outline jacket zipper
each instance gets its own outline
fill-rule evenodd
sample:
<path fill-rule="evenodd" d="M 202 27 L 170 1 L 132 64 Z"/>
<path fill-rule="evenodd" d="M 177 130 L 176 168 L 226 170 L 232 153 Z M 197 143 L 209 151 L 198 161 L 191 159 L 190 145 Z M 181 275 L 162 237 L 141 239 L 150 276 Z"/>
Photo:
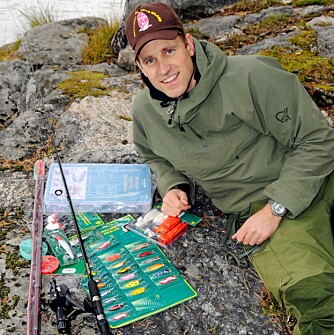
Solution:
<path fill-rule="evenodd" d="M 179 100 L 176 100 L 174 105 L 168 108 L 167 112 L 167 116 L 168 114 L 169 116 L 168 124 L 171 125 L 172 123 L 173 116 L 174 112 L 175 111 L 177 106 L 177 101 Z"/>
<path fill-rule="evenodd" d="M 203 136 L 202 136 L 199 134 L 187 123 L 187 125 L 192 132 L 201 142 L 203 147 L 206 148 L 208 147 L 208 145 L 206 141 Z"/>
<path fill-rule="evenodd" d="M 207 148 L 208 146 L 207 142 L 205 141 L 204 137 L 199 134 L 188 124 L 187 125 L 194 135 L 201 141 L 203 148 Z M 178 100 L 176 100 L 174 105 L 170 107 L 167 111 L 167 113 L 169 116 L 168 124 L 171 125 L 175 110 L 176 110 Z M 183 125 L 180 124 L 180 119 L 178 125 L 181 132 L 184 132 L 185 130 L 183 126 Z"/>

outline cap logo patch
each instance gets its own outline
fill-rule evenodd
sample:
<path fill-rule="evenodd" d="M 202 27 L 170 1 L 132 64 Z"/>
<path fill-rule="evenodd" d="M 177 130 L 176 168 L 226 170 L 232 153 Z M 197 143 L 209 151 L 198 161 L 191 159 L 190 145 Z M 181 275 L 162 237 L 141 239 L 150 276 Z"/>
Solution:
<path fill-rule="evenodd" d="M 139 32 L 146 31 L 150 26 L 151 28 L 152 24 L 150 24 L 149 17 L 146 15 L 149 14 L 153 15 L 157 18 L 158 22 L 162 22 L 162 17 L 161 19 L 160 15 L 153 11 L 148 10 L 144 8 L 143 7 L 140 11 L 136 11 L 135 14 L 135 20 L 133 26 L 133 35 L 135 38 L 136 34 L 135 26 L 135 22 L 136 20 L 139 28 Z"/>
<path fill-rule="evenodd" d="M 137 15 L 137 23 L 140 29 L 138 30 L 140 31 L 144 31 L 148 29 L 153 24 L 150 24 L 148 16 L 145 13 L 141 12 Z"/>

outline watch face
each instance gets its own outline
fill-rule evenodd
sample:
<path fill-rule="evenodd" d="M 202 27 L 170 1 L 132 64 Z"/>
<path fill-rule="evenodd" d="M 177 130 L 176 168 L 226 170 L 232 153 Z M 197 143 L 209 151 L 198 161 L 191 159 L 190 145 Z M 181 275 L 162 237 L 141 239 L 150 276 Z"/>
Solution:
<path fill-rule="evenodd" d="M 272 208 L 273 214 L 280 216 L 283 216 L 286 212 L 287 210 L 286 209 L 283 205 L 276 202 L 275 201 L 272 205 Z"/>

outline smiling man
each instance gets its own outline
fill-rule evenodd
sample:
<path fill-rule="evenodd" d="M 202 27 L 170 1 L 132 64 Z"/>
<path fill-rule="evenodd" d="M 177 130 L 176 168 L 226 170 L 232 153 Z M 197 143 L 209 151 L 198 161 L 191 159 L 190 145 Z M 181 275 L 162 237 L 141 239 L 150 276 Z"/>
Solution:
<path fill-rule="evenodd" d="M 163 198 L 162 212 L 175 217 L 193 205 L 195 184 L 199 185 L 212 200 L 213 204 L 229 217 L 228 221 L 238 218 L 238 228 L 231 238 L 247 247 L 258 246 L 257 251 L 251 255 L 253 263 L 264 282 L 278 301 L 284 305 L 288 313 L 295 315 L 298 321 L 294 334 L 332 335 L 334 330 L 334 251 L 330 212 L 333 208 L 334 186 L 334 132 L 295 75 L 285 71 L 274 58 L 259 56 L 236 56 L 228 57 L 215 45 L 206 41 L 200 41 L 185 33 L 180 19 L 170 7 L 162 3 L 141 3 L 129 15 L 126 22 L 126 36 L 135 53 L 137 63 L 146 87 L 134 100 L 132 109 L 133 119 L 133 140 L 142 162 L 149 164 L 156 177 L 159 191 Z"/>

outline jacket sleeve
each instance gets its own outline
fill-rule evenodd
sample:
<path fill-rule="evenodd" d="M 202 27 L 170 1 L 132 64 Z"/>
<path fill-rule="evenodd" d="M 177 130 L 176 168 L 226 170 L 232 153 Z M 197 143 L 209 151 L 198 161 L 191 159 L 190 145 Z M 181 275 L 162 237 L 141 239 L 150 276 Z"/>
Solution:
<path fill-rule="evenodd" d="M 163 197 L 169 190 L 178 185 L 182 185 L 189 190 L 188 196 L 189 196 L 192 203 L 194 203 L 195 193 L 195 189 L 192 182 L 190 182 L 186 176 L 174 168 L 172 164 L 164 158 L 157 155 L 151 150 L 149 143 L 147 139 L 143 125 L 135 114 L 141 114 L 133 111 L 133 139 L 136 150 L 139 155 L 141 162 L 149 165 L 150 168 L 154 174 L 157 183 L 157 187 L 160 195 Z M 185 187 L 188 185 L 190 187 Z"/>
<path fill-rule="evenodd" d="M 295 74 L 283 71 L 276 60 L 264 57 L 259 57 L 261 65 L 249 74 L 249 87 L 252 100 L 255 107 L 254 120 L 249 117 L 247 121 L 265 135 L 274 137 L 278 148 L 287 152 L 280 174 L 279 178 L 266 187 L 264 191 L 265 195 L 285 205 L 290 210 L 290 217 L 294 218 L 309 206 L 318 192 L 326 177 L 334 170 L 334 130 L 317 107 Z"/>

